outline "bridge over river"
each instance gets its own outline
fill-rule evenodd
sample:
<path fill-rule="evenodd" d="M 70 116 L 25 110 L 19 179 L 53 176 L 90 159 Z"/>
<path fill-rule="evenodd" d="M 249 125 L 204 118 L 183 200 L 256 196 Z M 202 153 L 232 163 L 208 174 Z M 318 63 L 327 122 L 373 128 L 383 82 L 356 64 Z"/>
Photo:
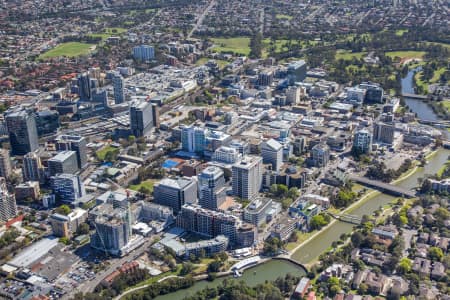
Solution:
<path fill-rule="evenodd" d="M 416 196 L 416 192 L 415 191 L 398 186 L 387 183 L 381 182 L 382 181 L 371 180 L 365 177 L 363 177 L 352 175 L 348 175 L 348 179 L 369 187 L 374 188 L 382 192 L 384 192 L 395 196 L 399 196 L 403 197 L 412 198 Z"/>
<path fill-rule="evenodd" d="M 330 216 L 340 221 L 352 224 L 357 225 L 361 224 L 362 220 L 361 217 L 353 215 L 341 213 L 342 214 L 336 214 L 329 212 L 327 212 Z"/>

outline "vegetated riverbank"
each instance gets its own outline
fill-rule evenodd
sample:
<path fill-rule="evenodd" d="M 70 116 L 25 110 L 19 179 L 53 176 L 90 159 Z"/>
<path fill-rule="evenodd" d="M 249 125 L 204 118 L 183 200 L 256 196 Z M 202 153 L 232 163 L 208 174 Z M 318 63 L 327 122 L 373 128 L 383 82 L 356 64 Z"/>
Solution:
<path fill-rule="evenodd" d="M 244 280 L 250 285 L 254 285 L 258 283 L 263 283 L 266 269 L 274 272 L 267 278 L 274 280 L 278 277 L 286 275 L 288 273 L 292 273 L 305 275 L 307 271 L 306 267 L 299 263 L 288 258 L 278 257 L 263 257 L 261 260 L 254 264 L 245 267 L 238 271 L 244 275 L 237 280 Z M 208 274 L 203 274 L 193 277 L 194 282 L 191 286 L 184 288 L 165 294 L 157 296 L 155 299 L 160 300 L 177 299 L 181 299 L 186 296 L 190 295 L 197 291 L 209 286 L 217 286 L 226 278 L 230 278 L 234 273 L 230 270 L 224 272 L 216 273 L 214 280 L 208 280 Z M 151 288 L 154 282 L 148 284 L 132 288 L 115 297 L 114 300 L 125 299 L 132 299 L 134 293 L 138 293 L 147 288 Z M 173 275 L 169 275 L 158 280 L 159 283 L 174 277 Z"/>
<path fill-rule="evenodd" d="M 303 242 L 298 245 L 290 252 L 289 257 L 303 264 L 309 268 L 316 261 L 320 254 L 327 250 L 329 248 L 329 244 L 337 238 L 343 233 L 350 233 L 353 229 L 353 225 L 333 220 L 329 224 Z M 341 213 L 354 214 L 360 216 L 365 214 L 370 215 L 378 208 L 394 200 L 396 198 L 374 190 L 370 190 L 354 203 L 340 212 Z M 414 181 L 414 178 L 411 180 L 410 177 L 423 170 L 416 162 L 414 167 L 407 171 L 398 178 L 390 182 L 393 184 L 400 184 L 404 181 Z M 433 158 L 438 151 L 433 151 L 426 155 L 427 159 Z M 415 184 L 407 182 L 407 184 L 414 188 Z M 440 155 L 436 159 L 440 159 Z"/>

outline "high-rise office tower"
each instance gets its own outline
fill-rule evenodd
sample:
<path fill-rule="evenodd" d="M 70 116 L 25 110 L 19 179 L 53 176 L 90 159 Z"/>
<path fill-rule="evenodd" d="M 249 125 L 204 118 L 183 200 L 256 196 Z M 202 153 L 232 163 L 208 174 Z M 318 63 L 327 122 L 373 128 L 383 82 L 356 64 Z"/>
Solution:
<path fill-rule="evenodd" d="M 45 170 L 41 162 L 41 160 L 36 150 L 33 152 L 27 153 L 23 158 L 23 165 L 22 169 L 23 177 L 24 181 L 37 181 L 41 183 L 45 183 Z"/>
<path fill-rule="evenodd" d="M 159 204 L 168 206 L 172 208 L 174 213 L 177 214 L 185 203 L 197 203 L 197 182 L 192 178 L 184 178 L 175 178 L 177 179 L 166 178 L 162 179 L 159 183 L 154 186 L 154 190 L 153 194 L 154 198 L 154 202 Z"/>
<path fill-rule="evenodd" d="M 366 83 L 360 83 L 359 88 L 366 90 L 364 101 L 366 103 L 370 104 L 379 103 L 383 103 L 384 101 L 384 91 L 382 87 L 378 84 L 369 82 L 364 82 Z"/>
<path fill-rule="evenodd" d="M 77 158 L 78 168 L 81 169 L 85 167 L 87 163 L 87 142 L 85 138 L 80 136 L 74 135 L 61 135 L 56 138 L 56 150 L 61 151 L 69 150 L 71 151 L 75 151 Z"/>
<path fill-rule="evenodd" d="M 38 135 L 39 136 L 56 133 L 58 128 L 60 127 L 60 123 L 59 114 L 57 111 L 48 110 L 44 110 L 36 113 L 36 123 Z"/>
<path fill-rule="evenodd" d="M 361 129 L 357 131 L 356 130 L 353 141 L 353 151 L 360 154 L 366 154 L 371 152 L 372 144 L 372 134 L 366 129 Z"/>
<path fill-rule="evenodd" d="M 156 104 L 152 104 L 152 113 L 153 125 L 155 128 L 159 128 L 160 126 L 160 109 L 158 105 Z"/>
<path fill-rule="evenodd" d="M 1 177 L 0 178 L 0 221 L 7 221 L 17 215 L 17 211 L 16 202 L 14 194 L 10 194 L 7 189 L 6 182 L 5 178 Z"/>
<path fill-rule="evenodd" d="M 78 75 L 77 79 L 78 93 L 79 96 L 81 101 L 90 101 L 92 96 L 92 92 L 93 88 L 92 87 L 92 83 L 91 79 L 88 73 L 83 73 Z"/>
<path fill-rule="evenodd" d="M 149 62 L 155 58 L 155 52 L 154 47 L 147 45 L 141 45 L 133 48 L 133 55 L 135 59 L 146 62 Z"/>
<path fill-rule="evenodd" d="M 130 105 L 130 127 L 132 135 L 136 137 L 141 137 L 149 134 L 151 130 L 153 125 L 153 121 L 152 106 L 150 102 L 143 101 L 133 100 Z"/>
<path fill-rule="evenodd" d="M 51 184 L 52 190 L 56 197 L 58 199 L 63 202 L 71 204 L 76 205 L 82 197 L 86 195 L 85 189 L 80 177 L 78 175 L 68 174 L 59 174 L 52 177 L 51 180 Z"/>
<path fill-rule="evenodd" d="M 35 120 L 34 113 L 25 109 L 18 108 L 7 112 L 5 118 L 8 131 L 9 135 L 9 138 L 13 155 L 24 155 L 29 152 L 36 150 L 39 147 L 37 129 Z"/>
<path fill-rule="evenodd" d="M 306 76 L 307 68 L 306 63 L 304 60 L 302 60 L 292 62 L 288 65 L 288 69 L 287 74 L 288 72 L 288 81 L 290 85 L 294 85 L 296 81 L 297 82 L 301 82 L 305 80 Z"/>
<path fill-rule="evenodd" d="M 393 124 L 381 122 L 375 122 L 374 127 L 373 136 L 376 141 L 388 144 L 394 144 L 395 136 L 394 138 L 395 129 L 395 125 Z"/>
<path fill-rule="evenodd" d="M 120 207 L 113 208 L 111 204 L 103 204 L 104 209 L 100 214 L 96 216 L 94 221 L 95 233 L 91 237 L 91 242 L 90 244 L 92 248 L 109 253 L 113 255 L 121 255 L 125 247 L 129 242 L 131 238 L 132 230 L 130 222 L 130 218 L 131 218 L 129 209 Z"/>
<path fill-rule="evenodd" d="M 9 151 L 5 149 L 0 149 L 0 177 L 9 178 L 12 172 L 12 170 L 10 158 Z"/>
<path fill-rule="evenodd" d="M 202 154 L 205 149 L 206 145 L 206 129 L 194 126 L 186 126 L 182 128 L 181 137 L 182 149 L 187 152 L 198 153 Z"/>
<path fill-rule="evenodd" d="M 279 171 L 283 163 L 283 146 L 275 140 L 271 139 L 263 142 L 261 146 L 261 154 L 263 158 L 263 162 L 266 164 L 271 164 L 274 171 Z"/>
<path fill-rule="evenodd" d="M 286 104 L 291 104 L 295 105 L 299 103 L 301 98 L 301 88 L 296 86 L 291 86 L 286 89 Z"/>
<path fill-rule="evenodd" d="M 240 162 L 233 165 L 232 170 L 232 182 L 233 194 L 238 197 L 244 199 L 251 199 L 255 197 L 259 192 L 261 188 L 262 182 L 263 169 L 262 158 L 257 156 L 245 156 Z"/>
<path fill-rule="evenodd" d="M 218 167 L 210 166 L 202 171 L 198 177 L 199 204 L 199 205 L 207 209 L 216 210 L 225 202 L 226 198 L 225 183 L 224 174 L 222 170 Z"/>
<path fill-rule="evenodd" d="M 63 173 L 68 174 L 72 174 L 76 173 L 79 169 L 78 170 L 77 153 L 74 151 L 62 151 L 52 158 L 48 160 L 48 167 L 50 176 L 54 176 L 54 175 Z"/>
<path fill-rule="evenodd" d="M 313 163 L 315 167 L 324 167 L 328 164 L 330 157 L 330 149 L 328 145 L 323 143 L 322 145 L 322 143 L 315 145 L 312 149 L 311 154 L 312 152 L 312 157 Z"/>
<path fill-rule="evenodd" d="M 124 84 L 124 78 L 118 73 L 113 75 L 112 80 L 114 94 L 114 98 L 115 104 L 119 104 L 124 102 L 125 101 Z"/>

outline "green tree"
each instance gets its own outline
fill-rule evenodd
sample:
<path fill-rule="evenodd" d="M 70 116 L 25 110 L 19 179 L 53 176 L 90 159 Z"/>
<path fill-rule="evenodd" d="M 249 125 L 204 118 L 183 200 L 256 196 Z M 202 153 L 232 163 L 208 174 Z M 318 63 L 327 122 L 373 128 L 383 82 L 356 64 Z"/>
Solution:
<path fill-rule="evenodd" d="M 299 196 L 299 192 L 298 188 L 294 187 L 290 188 L 287 194 L 287 197 L 294 199 L 295 199 Z"/>
<path fill-rule="evenodd" d="M 185 262 L 182 264 L 182 268 L 179 274 L 183 276 L 188 274 L 192 272 L 194 269 L 194 265 L 190 262 Z"/>
<path fill-rule="evenodd" d="M 404 274 L 408 273 L 411 271 L 412 267 L 412 263 L 409 259 L 405 257 L 406 258 L 402 258 L 399 263 L 397 269 L 399 273 Z"/>
<path fill-rule="evenodd" d="M 329 222 L 330 221 L 328 216 L 323 214 L 318 214 L 320 215 L 313 216 L 311 219 L 310 223 L 310 227 L 312 230 L 316 229 L 318 230 L 327 225 Z"/>
<path fill-rule="evenodd" d="M 70 242 L 69 238 L 65 237 L 61 237 L 59 240 L 59 242 L 63 243 L 65 245 L 69 245 L 70 243 Z"/>
<path fill-rule="evenodd" d="M 367 294 L 368 288 L 367 284 L 363 283 L 361 283 L 358 288 L 358 294 L 363 295 Z"/>
<path fill-rule="evenodd" d="M 90 230 L 89 225 L 87 223 L 83 223 L 79 225 L 77 229 L 77 234 L 81 235 L 85 234 L 88 234 Z"/>
<path fill-rule="evenodd" d="M 352 235 L 351 237 L 351 241 L 354 247 L 357 248 L 360 246 L 364 239 L 364 235 L 360 232 L 359 231 L 355 231 Z"/>
<path fill-rule="evenodd" d="M 59 207 L 55 209 L 56 212 L 63 215 L 67 215 L 66 216 L 71 213 L 71 208 L 67 205 L 64 204 Z"/>
<path fill-rule="evenodd" d="M 430 247 L 428 251 L 428 254 L 429 258 L 435 261 L 442 261 L 442 260 L 444 256 L 442 249 L 441 249 L 437 247 Z"/>
<path fill-rule="evenodd" d="M 148 188 L 144 186 L 142 186 L 139 188 L 139 192 L 143 194 L 149 195 L 151 194 L 151 190 Z"/>

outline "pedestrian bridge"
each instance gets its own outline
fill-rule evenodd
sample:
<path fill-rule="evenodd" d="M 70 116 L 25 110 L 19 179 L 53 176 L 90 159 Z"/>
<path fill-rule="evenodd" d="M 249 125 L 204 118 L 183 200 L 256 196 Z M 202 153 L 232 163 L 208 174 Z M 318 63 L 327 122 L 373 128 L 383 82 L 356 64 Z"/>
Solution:
<path fill-rule="evenodd" d="M 340 221 L 353 224 L 356 225 L 360 225 L 362 221 L 361 217 L 353 215 L 343 213 L 339 214 L 335 214 L 333 213 L 327 212 L 330 216 Z"/>
<path fill-rule="evenodd" d="M 379 181 L 375 180 L 371 180 L 365 177 L 363 177 L 352 175 L 348 175 L 348 179 L 369 187 L 376 189 L 382 192 L 396 196 L 404 197 L 408 198 L 412 198 L 416 196 L 416 192 L 402 187 Z"/>

